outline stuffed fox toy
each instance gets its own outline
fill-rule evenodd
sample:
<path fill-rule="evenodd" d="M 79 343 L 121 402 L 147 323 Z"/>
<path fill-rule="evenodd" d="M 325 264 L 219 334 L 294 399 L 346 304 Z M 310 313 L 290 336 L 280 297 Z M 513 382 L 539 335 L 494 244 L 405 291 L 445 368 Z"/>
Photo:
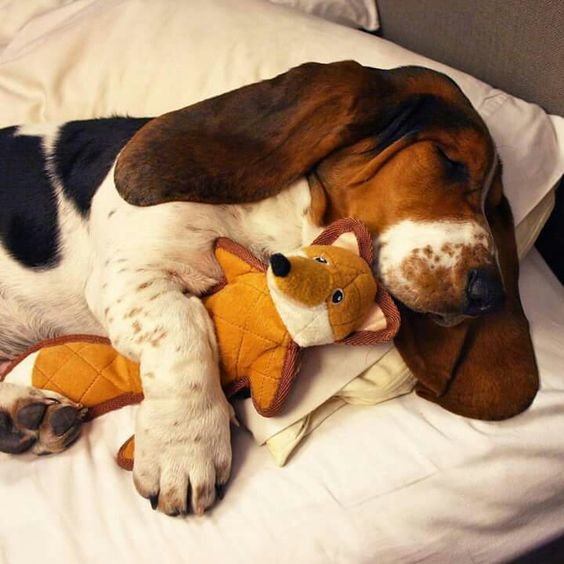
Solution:
<path fill-rule="evenodd" d="M 311 245 L 289 254 L 273 254 L 267 267 L 247 250 L 229 239 L 217 239 L 215 255 L 224 272 L 224 280 L 203 299 L 215 326 L 220 358 L 222 384 L 228 397 L 244 389 L 249 389 L 254 406 L 261 415 L 272 416 L 280 411 L 298 371 L 300 351 L 304 347 L 334 343 L 369 345 L 391 340 L 399 328 L 399 314 L 390 296 L 377 283 L 372 272 L 372 239 L 359 221 L 348 219 L 331 224 Z M 75 336 L 44 343 L 35 362 L 32 385 L 59 392 L 70 400 L 89 408 L 89 419 L 124 405 L 141 402 L 142 390 L 138 365 L 120 355 L 103 338 Z M 132 467 L 133 444 L 130 440 L 120 451 L 120 464 L 128 468 Z"/>
<path fill-rule="evenodd" d="M 228 396 L 248 386 L 256 409 L 261 415 L 270 416 L 279 411 L 297 371 L 300 348 L 337 342 L 368 344 L 390 339 L 398 325 L 391 318 L 396 309 L 382 290 L 377 301 L 378 287 L 371 269 L 371 240 L 361 223 L 349 221 L 335 223 L 332 233 L 326 230 L 314 243 L 329 242 L 332 244 L 314 244 L 287 255 L 273 254 L 268 268 L 243 248 L 227 239 L 219 239 L 216 245 L 216 257 L 225 272 L 225 282 L 203 301 L 214 322 L 220 351 L 222 382 Z"/>

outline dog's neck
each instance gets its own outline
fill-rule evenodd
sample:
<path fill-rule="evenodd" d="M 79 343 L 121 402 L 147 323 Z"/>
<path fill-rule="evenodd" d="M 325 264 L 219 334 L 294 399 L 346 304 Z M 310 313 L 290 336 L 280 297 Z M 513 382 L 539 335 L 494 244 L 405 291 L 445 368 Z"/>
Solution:
<path fill-rule="evenodd" d="M 227 236 L 237 241 L 251 250 L 255 255 L 264 260 L 274 252 L 289 252 L 301 246 L 310 244 L 323 229 L 313 224 L 310 218 L 311 195 L 309 185 L 305 178 L 301 178 L 288 188 L 280 193 L 267 199 L 253 204 L 229 206 L 232 218 L 229 222 Z"/>

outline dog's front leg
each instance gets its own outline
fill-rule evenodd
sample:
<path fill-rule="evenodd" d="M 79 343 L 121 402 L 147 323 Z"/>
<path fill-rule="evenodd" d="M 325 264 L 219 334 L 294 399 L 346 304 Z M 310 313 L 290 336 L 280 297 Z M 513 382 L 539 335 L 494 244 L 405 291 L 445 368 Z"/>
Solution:
<path fill-rule="evenodd" d="M 218 490 L 229 478 L 231 466 L 230 419 L 231 409 L 221 389 L 214 329 L 208 314 L 199 298 L 183 294 L 183 284 L 169 273 L 123 267 L 121 275 L 114 271 L 106 279 L 101 294 L 104 298 L 99 315 L 104 321 L 113 345 L 123 354 L 139 362 L 145 398 L 139 409 L 136 425 L 135 458 L 133 476 L 136 488 L 142 496 L 149 499 L 153 507 L 172 515 L 194 512 L 200 515 L 214 503 Z"/>

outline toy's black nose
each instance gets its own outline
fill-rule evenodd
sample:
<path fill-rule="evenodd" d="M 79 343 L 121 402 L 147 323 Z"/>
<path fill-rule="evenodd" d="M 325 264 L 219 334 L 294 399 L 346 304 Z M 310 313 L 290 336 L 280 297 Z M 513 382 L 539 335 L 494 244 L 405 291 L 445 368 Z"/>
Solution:
<path fill-rule="evenodd" d="M 279 253 L 276 253 L 271 256 L 270 261 L 271 266 L 273 274 L 278 277 L 286 277 L 290 273 L 291 269 L 291 263 L 284 255 Z"/>
<path fill-rule="evenodd" d="M 464 314 L 473 315 L 478 315 L 494 311 L 502 307 L 505 300 L 505 294 L 500 275 L 497 269 L 492 267 L 473 269 L 469 271 L 466 291 L 467 303 Z"/>

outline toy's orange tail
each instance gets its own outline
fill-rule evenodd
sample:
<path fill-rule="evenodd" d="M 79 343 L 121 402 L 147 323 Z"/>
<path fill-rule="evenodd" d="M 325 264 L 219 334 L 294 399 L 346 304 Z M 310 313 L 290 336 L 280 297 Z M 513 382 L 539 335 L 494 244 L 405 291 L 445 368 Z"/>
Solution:
<path fill-rule="evenodd" d="M 32 378 L 32 385 L 37 388 L 46 389 L 59 393 L 74 402 L 88 408 L 87 419 L 92 419 L 123 406 L 139 403 L 143 398 L 139 369 L 139 365 L 125 358 L 112 348 L 108 339 L 87 335 L 75 335 L 70 337 L 63 337 L 40 343 L 41 349 L 33 367 Z M 30 349 L 27 354 L 34 351 Z"/>

